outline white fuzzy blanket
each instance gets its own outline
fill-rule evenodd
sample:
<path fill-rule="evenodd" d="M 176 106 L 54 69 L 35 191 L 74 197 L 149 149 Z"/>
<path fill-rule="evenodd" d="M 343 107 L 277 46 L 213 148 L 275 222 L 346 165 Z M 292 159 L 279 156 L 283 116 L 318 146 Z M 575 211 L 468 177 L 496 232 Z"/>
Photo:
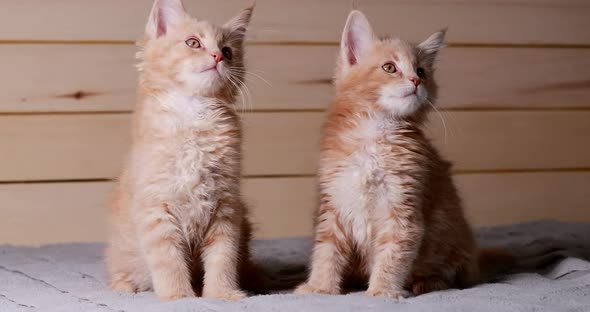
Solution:
<path fill-rule="evenodd" d="M 479 242 L 483 245 L 505 246 L 514 251 L 528 269 L 500 278 L 496 283 L 480 285 L 471 289 L 437 292 L 403 300 L 365 297 L 361 292 L 338 296 L 317 295 L 299 296 L 286 293 L 250 297 L 238 302 L 226 302 L 218 300 L 194 298 L 161 304 L 153 293 L 126 294 L 109 291 L 106 287 L 101 244 L 73 244 L 45 246 L 38 248 L 7 246 L 0 246 L 0 311 L 213 311 L 277 311 L 281 312 L 300 311 L 342 312 L 347 311 L 558 311 L 590 311 L 590 225 L 546 221 L 500 227 L 480 229 L 477 234 Z M 309 255 L 310 239 L 294 239 L 258 241 L 253 243 L 255 258 L 277 279 L 287 279 L 303 269 Z"/>

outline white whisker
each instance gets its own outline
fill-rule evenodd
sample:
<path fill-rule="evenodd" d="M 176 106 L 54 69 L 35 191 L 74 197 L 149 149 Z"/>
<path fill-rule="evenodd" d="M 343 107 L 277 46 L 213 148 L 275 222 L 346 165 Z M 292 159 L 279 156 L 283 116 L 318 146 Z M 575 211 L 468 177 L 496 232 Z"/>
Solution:
<path fill-rule="evenodd" d="M 242 91 L 231 76 L 231 75 L 227 77 L 229 81 L 236 89 L 240 94 L 242 110 L 243 112 L 245 105 L 245 99 L 243 95 Z"/>
<path fill-rule="evenodd" d="M 253 110 L 251 93 L 250 91 L 243 81 L 240 80 L 230 76 L 229 79 L 231 83 L 235 86 L 240 94 L 240 96 L 242 99 L 242 111 L 246 112 L 250 112 Z"/>
<path fill-rule="evenodd" d="M 431 101 L 427 98 L 426 97 L 426 102 L 433 108 L 439 117 L 443 125 L 444 129 L 444 141 L 445 145 L 448 145 L 447 134 L 447 127 L 446 122 L 442 114 Z"/>
<path fill-rule="evenodd" d="M 233 73 L 241 74 L 245 74 L 245 78 L 249 75 L 253 76 L 254 78 L 258 78 L 269 86 L 272 86 L 272 84 L 267 80 L 260 75 L 255 73 L 251 71 L 248 71 L 242 68 L 239 68 L 229 67 L 229 71 Z"/>

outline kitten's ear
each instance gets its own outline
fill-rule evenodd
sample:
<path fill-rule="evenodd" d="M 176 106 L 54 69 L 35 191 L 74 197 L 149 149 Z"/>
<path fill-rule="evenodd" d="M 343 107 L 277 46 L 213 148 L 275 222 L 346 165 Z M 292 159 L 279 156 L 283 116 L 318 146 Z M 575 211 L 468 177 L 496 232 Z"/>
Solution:
<path fill-rule="evenodd" d="M 170 26 L 182 20 L 186 15 L 183 5 L 181 0 L 156 0 L 151 11 L 148 22 L 146 26 L 145 32 L 148 38 L 154 39 L 162 36 L 166 34 Z"/>
<path fill-rule="evenodd" d="M 246 35 L 247 29 L 251 19 L 255 5 L 254 2 L 252 5 L 241 12 L 236 16 L 226 23 L 223 27 L 228 30 L 230 34 L 239 40 L 243 41 Z"/>
<path fill-rule="evenodd" d="M 437 32 L 433 34 L 428 38 L 424 41 L 418 45 L 418 54 L 422 62 L 423 62 L 427 65 L 432 66 L 434 62 L 439 51 L 447 45 L 444 42 L 446 33 L 446 29 Z"/>
<path fill-rule="evenodd" d="M 353 10 L 349 15 L 342 35 L 341 48 L 341 58 L 344 66 L 352 66 L 358 63 L 359 60 L 365 56 L 372 46 L 375 40 L 374 34 L 371 25 L 363 13 L 357 10 Z"/>

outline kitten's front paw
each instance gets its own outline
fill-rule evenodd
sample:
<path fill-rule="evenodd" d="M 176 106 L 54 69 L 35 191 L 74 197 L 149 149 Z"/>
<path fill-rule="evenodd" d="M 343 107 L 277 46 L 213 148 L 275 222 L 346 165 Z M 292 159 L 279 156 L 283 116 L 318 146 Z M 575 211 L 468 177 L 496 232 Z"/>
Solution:
<path fill-rule="evenodd" d="M 122 280 L 118 280 L 120 281 L 115 281 L 111 282 L 110 287 L 112 290 L 122 292 L 127 292 L 134 293 L 138 291 L 137 287 L 131 282 Z"/>
<path fill-rule="evenodd" d="M 401 289 L 402 290 L 390 289 L 392 290 L 386 289 L 370 289 L 365 293 L 369 296 L 384 297 L 396 299 L 403 299 L 408 297 L 412 294 L 411 293 L 405 290 Z"/>
<path fill-rule="evenodd" d="M 168 294 L 159 296 L 159 299 L 164 302 L 165 301 L 173 301 L 183 299 L 183 298 L 194 297 L 194 294 L 184 293 L 181 293 L 177 294 Z"/>
<path fill-rule="evenodd" d="M 326 294 L 335 295 L 340 293 L 338 289 L 324 289 L 317 287 L 314 286 L 308 283 L 304 283 L 296 288 L 294 292 L 296 294 Z"/>
<path fill-rule="evenodd" d="M 236 301 L 243 299 L 247 297 L 246 293 L 240 290 L 230 289 L 219 289 L 215 290 L 205 289 L 203 291 L 203 297 L 221 299 L 223 300 Z"/>
<path fill-rule="evenodd" d="M 195 293 L 193 292 L 192 288 L 187 288 L 183 289 L 164 289 L 164 291 L 156 291 L 156 293 L 161 301 L 172 301 L 190 297 L 195 297 Z"/>

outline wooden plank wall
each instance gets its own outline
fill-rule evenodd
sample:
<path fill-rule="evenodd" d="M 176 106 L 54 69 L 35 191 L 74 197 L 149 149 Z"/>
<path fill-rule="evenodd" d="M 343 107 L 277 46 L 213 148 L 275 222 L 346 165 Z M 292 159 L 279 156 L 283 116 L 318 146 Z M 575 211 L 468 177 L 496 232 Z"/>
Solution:
<path fill-rule="evenodd" d="M 472 222 L 478 226 L 547 218 L 590 221 L 588 197 L 590 189 L 590 2 L 583 0 L 436 0 L 358 0 L 358 7 L 366 12 L 379 32 L 397 34 L 415 42 L 448 25 L 450 46 L 442 55 L 437 78 L 441 85 L 440 114 L 432 113 L 428 132 L 446 156 L 455 162 L 455 176 Z M 128 145 L 129 116 L 134 104 L 135 79 L 133 40 L 140 35 L 152 1 L 82 0 L 7 0 L 0 3 L 0 165 L 0 243 L 37 244 L 72 241 L 102 241 L 105 236 L 105 204 Z M 258 0 L 247 49 L 249 71 L 268 80 L 253 79 L 249 82 L 252 110 L 243 111 L 245 126 L 245 193 L 258 229 L 256 236 L 265 238 L 310 235 L 315 201 L 315 175 L 320 125 L 332 94 L 330 83 L 340 33 L 351 3 L 346 0 Z M 222 23 L 246 5 L 244 1 L 184 0 L 190 11 L 199 17 Z"/>

